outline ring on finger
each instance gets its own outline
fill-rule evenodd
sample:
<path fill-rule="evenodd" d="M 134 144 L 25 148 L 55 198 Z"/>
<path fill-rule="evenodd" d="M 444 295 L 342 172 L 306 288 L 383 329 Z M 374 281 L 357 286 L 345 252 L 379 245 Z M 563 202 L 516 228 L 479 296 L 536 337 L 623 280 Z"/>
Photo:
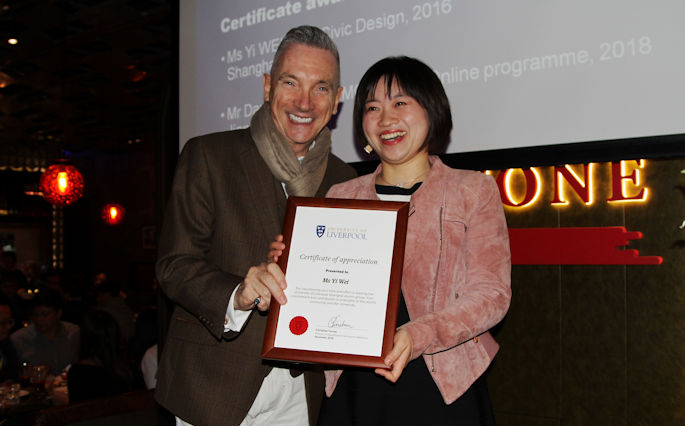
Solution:
<path fill-rule="evenodd" d="M 260 297 L 256 297 L 253 302 L 253 303 L 255 307 L 258 306 L 261 302 L 261 301 Z"/>

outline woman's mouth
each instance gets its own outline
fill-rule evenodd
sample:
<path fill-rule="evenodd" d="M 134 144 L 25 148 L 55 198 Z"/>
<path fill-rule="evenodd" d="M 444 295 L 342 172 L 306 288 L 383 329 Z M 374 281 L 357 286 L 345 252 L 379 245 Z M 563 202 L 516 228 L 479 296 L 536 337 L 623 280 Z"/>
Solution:
<path fill-rule="evenodd" d="M 382 143 L 387 144 L 395 144 L 400 142 L 407 133 L 406 131 L 392 131 L 388 132 L 384 132 L 380 134 L 380 138 Z"/>

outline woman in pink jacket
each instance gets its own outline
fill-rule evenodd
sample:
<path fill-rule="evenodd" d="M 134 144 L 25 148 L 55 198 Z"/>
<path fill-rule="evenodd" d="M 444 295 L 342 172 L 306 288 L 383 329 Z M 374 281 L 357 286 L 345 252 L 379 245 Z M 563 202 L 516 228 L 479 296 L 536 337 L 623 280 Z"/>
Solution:
<path fill-rule="evenodd" d="M 448 143 L 452 125 L 450 106 L 440 80 L 428 66 L 412 57 L 388 57 L 374 64 L 363 76 L 356 94 L 353 115 L 356 139 L 366 144 L 364 150 L 376 152 L 382 162 L 375 172 L 332 187 L 326 196 L 338 198 L 409 201 L 410 207 L 402 282 L 402 292 L 393 349 L 384 361 L 390 369 L 347 369 L 326 371 L 326 397 L 319 419 L 319 425 L 490 425 L 495 423 L 484 374 L 499 348 L 488 331 L 502 320 L 510 304 L 510 258 L 507 228 L 498 190 L 493 179 L 483 173 L 449 168 L 433 153 L 442 152 Z"/>

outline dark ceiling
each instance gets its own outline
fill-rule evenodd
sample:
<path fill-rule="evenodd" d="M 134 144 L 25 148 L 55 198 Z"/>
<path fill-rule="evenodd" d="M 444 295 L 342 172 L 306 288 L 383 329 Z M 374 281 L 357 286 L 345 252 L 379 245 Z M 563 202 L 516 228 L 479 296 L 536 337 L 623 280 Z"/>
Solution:
<path fill-rule="evenodd" d="M 20 157 L 40 157 L 50 159 L 55 156 L 120 151 L 135 145 L 152 144 L 164 135 L 169 111 L 176 109 L 173 93 L 176 81 L 171 51 L 175 49 L 174 32 L 176 3 L 169 0 L 0 0 L 0 157 L 0 161 Z M 10 38 L 18 39 L 16 46 L 6 42 Z"/>

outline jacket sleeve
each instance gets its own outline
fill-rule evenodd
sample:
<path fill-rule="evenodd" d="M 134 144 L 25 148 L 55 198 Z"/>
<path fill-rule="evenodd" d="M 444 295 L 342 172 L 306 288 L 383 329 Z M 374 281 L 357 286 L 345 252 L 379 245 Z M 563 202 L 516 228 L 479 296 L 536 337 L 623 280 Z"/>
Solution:
<path fill-rule="evenodd" d="M 465 228 L 463 245 L 456 255 L 465 257 L 460 261 L 448 262 L 445 258 L 445 254 L 441 254 L 441 262 L 453 264 L 457 268 L 465 268 L 463 284 L 438 282 L 437 287 L 449 288 L 451 292 L 443 292 L 444 297 L 436 299 L 435 310 L 412 320 L 401 327 L 409 332 L 413 345 L 412 357 L 415 358 L 422 354 L 432 354 L 453 348 L 487 331 L 502 320 L 508 309 L 511 297 L 510 258 L 508 232 L 498 189 L 494 181 L 482 175 L 469 197 L 471 205 L 465 215 Z M 440 279 L 453 280 L 460 274 L 453 270 L 439 275 Z M 447 200 L 448 205 L 454 201 L 454 197 Z"/>
<path fill-rule="evenodd" d="M 212 188 L 211 169 L 208 160 L 212 153 L 205 149 L 197 138 L 187 143 L 179 159 L 159 239 L 158 257 L 156 271 L 160 286 L 171 300 L 197 318 L 217 339 L 222 337 L 224 330 L 224 320 L 231 293 L 243 278 L 223 271 L 210 258 L 214 228 L 215 212 L 214 194 L 217 188 Z"/>

